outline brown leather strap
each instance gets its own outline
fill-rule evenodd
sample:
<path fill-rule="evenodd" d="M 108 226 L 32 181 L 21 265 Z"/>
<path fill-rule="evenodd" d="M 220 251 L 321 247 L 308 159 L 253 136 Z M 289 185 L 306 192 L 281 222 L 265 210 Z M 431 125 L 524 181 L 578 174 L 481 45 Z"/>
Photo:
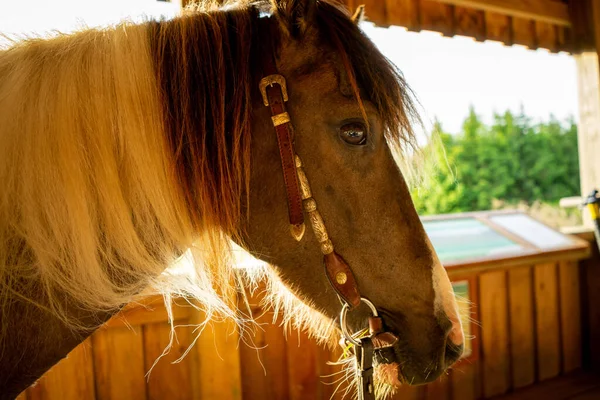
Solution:
<path fill-rule="evenodd" d="M 381 317 L 375 317 L 371 316 L 369 319 L 369 331 L 372 339 L 373 345 L 375 350 L 382 350 L 388 348 L 392 348 L 397 341 L 398 341 L 398 337 L 392 333 L 384 331 Z"/>
<path fill-rule="evenodd" d="M 355 352 L 359 352 L 357 357 L 358 387 L 358 400 L 375 400 L 375 387 L 373 377 L 374 370 L 373 365 L 374 347 L 371 338 L 360 338 L 360 346 L 354 349 Z"/>
<path fill-rule="evenodd" d="M 361 303 L 361 298 L 355 278 L 350 268 L 342 257 L 334 251 L 324 255 L 324 263 L 327 277 L 330 283 L 344 302 L 348 303 L 351 308 L 357 307 Z"/>
<path fill-rule="evenodd" d="M 302 201 L 296 169 L 295 162 L 295 153 L 293 145 L 293 134 L 290 121 L 275 126 L 283 172 L 287 196 L 289 217 L 290 224 L 295 225 L 299 225 L 304 222 L 304 218 L 302 206 Z M 286 111 L 281 88 L 277 83 L 266 88 L 266 91 L 272 116 L 285 115 Z"/>
<path fill-rule="evenodd" d="M 369 323 L 369 332 L 371 336 L 375 335 L 379 333 L 383 332 L 383 323 L 381 317 L 370 316 L 368 321 Z"/>
<path fill-rule="evenodd" d="M 265 76 L 261 82 L 261 91 L 264 90 L 263 94 L 265 103 L 270 109 L 277 137 L 287 197 L 289 220 L 291 225 L 298 227 L 304 223 L 303 207 L 298 178 L 296 172 L 293 130 L 285 105 L 285 101 L 287 101 L 287 90 L 285 80 L 282 76 L 278 74 L 274 58 L 274 51 L 271 39 L 271 35 L 269 33 L 264 56 L 263 72 Z M 265 79 L 269 84 L 264 84 Z"/>

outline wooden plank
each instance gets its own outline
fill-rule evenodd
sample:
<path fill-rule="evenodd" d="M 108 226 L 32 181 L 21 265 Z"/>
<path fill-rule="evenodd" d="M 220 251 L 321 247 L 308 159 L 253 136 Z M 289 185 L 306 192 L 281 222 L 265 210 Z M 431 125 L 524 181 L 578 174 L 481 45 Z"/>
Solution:
<path fill-rule="evenodd" d="M 417 31 L 420 29 L 419 24 L 419 2 L 416 0 L 385 0 L 388 24 L 405 27 L 410 31 Z"/>
<path fill-rule="evenodd" d="M 535 22 L 532 20 L 520 18 L 513 17 L 512 21 L 513 43 L 525 46 L 531 49 L 535 49 L 537 45 L 536 41 Z"/>
<path fill-rule="evenodd" d="M 480 298 L 480 306 L 481 330 L 483 386 L 484 397 L 489 397 L 505 393 L 510 387 L 509 353 L 508 349 L 509 341 L 508 335 L 507 294 L 507 284 L 506 271 L 483 273 L 479 278 Z"/>
<path fill-rule="evenodd" d="M 594 388 L 570 398 L 569 400 L 596 400 L 600 399 L 600 386 L 595 388 Z"/>
<path fill-rule="evenodd" d="M 538 374 L 538 380 L 544 380 L 557 376 L 560 372 L 560 333 L 558 299 L 557 266 L 553 263 L 537 265 L 534 268 L 536 331 Z"/>
<path fill-rule="evenodd" d="M 454 36 L 453 17 L 453 10 L 451 6 L 430 0 L 419 0 L 420 20 L 420 29 L 439 32 L 446 36 Z"/>
<path fill-rule="evenodd" d="M 268 370 L 265 364 L 269 361 L 275 361 L 267 359 L 265 355 L 266 346 L 271 346 L 266 342 L 264 329 L 268 329 L 268 326 L 263 326 L 259 328 L 257 326 L 252 333 L 249 328 L 243 335 L 242 340 L 243 344 L 240 347 L 240 358 L 241 372 L 242 392 L 244 400 L 258 400 L 263 397 L 268 398 L 284 398 L 284 393 L 278 393 L 279 396 L 274 396 L 270 391 L 269 379 L 272 379 L 270 368 Z M 285 352 L 277 357 L 277 361 L 285 357 Z"/>
<path fill-rule="evenodd" d="M 124 327 L 137 326 L 145 324 L 160 323 L 168 320 L 166 307 L 162 296 L 152 296 L 140 302 L 127 305 L 123 310 L 106 322 L 105 327 Z M 174 321 L 180 321 L 189 319 L 193 309 L 184 300 L 180 300 L 172 305 Z"/>
<path fill-rule="evenodd" d="M 185 357 L 181 362 L 172 363 L 180 358 L 191 344 L 191 328 L 183 327 L 176 329 L 176 337 L 168 353 L 159 359 L 168 346 L 171 328 L 167 322 L 143 325 L 143 332 L 145 357 L 145 371 L 151 371 L 147 379 L 148 400 L 177 399 L 188 399 L 192 393 L 191 374 L 191 358 Z"/>
<path fill-rule="evenodd" d="M 486 31 L 484 11 L 468 9 L 464 7 L 456 6 L 454 9 L 454 33 L 457 35 L 472 37 L 479 41 L 482 41 L 486 39 Z"/>
<path fill-rule="evenodd" d="M 477 360 L 474 364 L 468 363 L 461 364 L 457 367 L 452 369 L 451 374 L 451 391 L 453 400 L 475 400 L 478 398 L 477 391 L 477 371 L 479 367 Z"/>
<path fill-rule="evenodd" d="M 343 373 L 341 366 L 332 365 L 331 363 L 338 360 L 340 356 L 341 350 L 339 346 L 333 350 L 323 345 L 317 345 L 317 363 L 321 372 L 319 379 L 319 383 L 321 387 L 321 398 L 324 400 L 336 400 L 336 388 L 339 385 L 334 382 L 341 378 Z M 341 400 L 342 396 L 341 391 L 337 395 Z"/>
<path fill-rule="evenodd" d="M 583 361 L 585 367 L 597 368 L 600 363 L 600 330 L 600 256 L 595 241 L 592 241 L 593 254 L 591 258 L 582 262 L 581 263 L 583 281 L 581 287 L 584 308 L 582 311 L 584 326 L 582 334 L 584 360 Z"/>
<path fill-rule="evenodd" d="M 558 42 L 556 30 L 556 26 L 546 22 L 537 21 L 535 22 L 536 38 L 536 42 L 538 47 L 550 50 L 552 52 L 556 52 L 558 48 Z"/>
<path fill-rule="evenodd" d="M 443 375 L 435 381 L 426 385 L 425 388 L 425 400 L 450 400 L 451 396 L 451 390 L 449 376 Z"/>
<path fill-rule="evenodd" d="M 588 372 L 578 371 L 578 372 L 559 377 L 518 390 L 508 395 L 496 398 L 493 400 L 520 400 L 561 399 L 572 399 L 572 396 L 600 387 L 600 375 L 596 372 Z"/>
<path fill-rule="evenodd" d="M 513 269 L 509 271 L 509 282 L 510 338 L 511 348 L 510 348 L 512 368 L 512 383 L 514 388 L 518 388 L 526 386 L 533 383 L 535 379 L 535 332 L 534 315 L 532 269 L 531 267 L 527 266 Z"/>
<path fill-rule="evenodd" d="M 347 379 L 342 379 L 346 374 L 346 373 L 342 366 L 336 365 L 327 365 L 324 369 L 324 375 L 328 373 L 333 375 L 328 378 L 322 377 L 321 380 L 325 386 L 323 391 L 322 398 L 324 400 L 344 400 L 349 398 L 346 392 L 349 387 L 350 383 Z M 333 361 L 339 361 L 342 354 L 342 350 L 340 346 L 336 346 L 334 349 L 324 350 L 329 353 L 326 359 Z M 326 358 L 322 355 L 321 362 Z"/>
<path fill-rule="evenodd" d="M 125 328 L 101 328 L 92 337 L 92 347 L 93 351 L 96 382 L 96 395 L 98 399 L 107 400 L 116 399 L 146 399 L 146 393 L 143 340 L 141 327 L 135 327 L 131 329 Z"/>
<path fill-rule="evenodd" d="M 562 371 L 566 373 L 577 369 L 582 366 L 581 316 L 580 270 L 578 264 L 574 262 L 560 262 L 559 267 L 560 301 L 561 334 L 562 354 Z"/>
<path fill-rule="evenodd" d="M 317 399 L 321 397 L 319 381 L 318 377 L 320 374 L 317 361 L 317 351 L 316 344 L 303 332 L 292 330 L 288 336 L 287 355 L 287 364 L 289 387 L 289 399 L 293 400 L 312 399 Z"/>
<path fill-rule="evenodd" d="M 196 343 L 188 356 L 192 358 L 192 382 L 194 398 L 201 399 L 242 400 L 242 390 L 240 356 L 239 349 L 239 331 L 234 321 L 227 320 L 222 322 L 209 322 L 201 333 Z M 190 324 L 201 324 L 204 320 L 204 315 L 199 312 L 191 318 Z"/>
<path fill-rule="evenodd" d="M 261 326 L 255 328 L 253 333 L 249 329 L 244 335 L 244 344 L 240 345 L 240 353 L 242 369 L 243 400 L 260 400 L 264 398 L 273 399 L 284 399 L 288 397 L 289 387 L 288 383 L 286 343 L 282 327 L 272 322 L 272 314 L 268 313 L 257 318 L 257 323 Z"/>
<path fill-rule="evenodd" d="M 401 385 L 398 389 L 394 394 L 389 400 L 421 400 L 425 399 L 426 395 L 426 385 L 417 386 Z"/>
<path fill-rule="evenodd" d="M 477 10 L 497 12 L 506 15 L 539 21 L 542 21 L 558 25 L 570 26 L 571 22 L 568 7 L 565 3 L 546 0 L 434 0 L 442 3 L 465 7 Z"/>
<path fill-rule="evenodd" d="M 87 339 L 68 354 L 66 358 L 62 360 L 47 372 L 43 376 L 37 383 L 28 390 L 27 396 L 28 400 L 36 400 L 57 399 L 66 400 L 93 399 L 95 395 L 94 388 L 94 379 L 93 362 L 91 346 L 91 340 Z"/>
<path fill-rule="evenodd" d="M 507 45 L 512 45 L 513 41 L 512 36 L 512 21 L 510 17 L 502 14 L 486 11 L 485 13 L 485 17 L 486 39 L 501 42 Z"/>

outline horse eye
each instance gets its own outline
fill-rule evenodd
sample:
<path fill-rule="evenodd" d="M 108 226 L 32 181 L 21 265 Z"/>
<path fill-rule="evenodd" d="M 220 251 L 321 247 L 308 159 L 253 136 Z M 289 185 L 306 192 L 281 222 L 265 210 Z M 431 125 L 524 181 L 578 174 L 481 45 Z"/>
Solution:
<path fill-rule="evenodd" d="M 340 130 L 340 137 L 347 143 L 353 145 L 362 145 L 366 144 L 367 140 L 367 131 L 365 125 L 362 123 L 353 122 L 342 126 Z"/>

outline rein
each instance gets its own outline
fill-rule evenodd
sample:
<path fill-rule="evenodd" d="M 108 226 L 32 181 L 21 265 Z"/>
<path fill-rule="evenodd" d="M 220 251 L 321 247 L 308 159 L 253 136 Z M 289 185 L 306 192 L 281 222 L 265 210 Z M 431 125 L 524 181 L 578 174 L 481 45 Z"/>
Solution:
<path fill-rule="evenodd" d="M 269 48 L 265 50 L 263 68 L 264 77 L 260 80 L 259 87 L 264 105 L 270 109 L 272 122 L 277 138 L 286 192 L 291 236 L 297 241 L 301 241 L 305 233 L 304 212 L 306 212 L 311 226 L 323 254 L 325 272 L 329 282 L 337 294 L 342 306 L 340 317 L 340 326 L 344 339 L 354 345 L 354 351 L 357 362 L 358 392 L 359 400 L 374 400 L 373 365 L 373 357 L 376 350 L 383 359 L 387 359 L 382 352 L 391 350 L 398 339 L 393 333 L 384 331 L 382 321 L 374 304 L 366 298 L 361 296 L 354 274 L 342 256 L 336 252 L 312 193 L 308 179 L 302 167 L 302 161 L 294 149 L 294 132 L 290 116 L 286 110 L 285 103 L 289 100 L 285 77 L 278 73 L 270 30 L 266 41 Z M 363 302 L 370 308 L 372 314 L 369 318 L 369 336 L 357 339 L 347 329 L 347 313 L 355 309 Z"/>

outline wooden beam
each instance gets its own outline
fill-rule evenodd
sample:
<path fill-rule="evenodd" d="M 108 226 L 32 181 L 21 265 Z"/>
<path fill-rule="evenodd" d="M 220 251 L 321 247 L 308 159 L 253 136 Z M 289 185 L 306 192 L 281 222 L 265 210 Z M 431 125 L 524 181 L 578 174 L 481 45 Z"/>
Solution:
<path fill-rule="evenodd" d="M 411 31 L 419 31 L 419 3 L 414 0 L 385 0 L 387 16 L 387 23 L 391 25 L 395 25 L 404 27 Z"/>
<path fill-rule="evenodd" d="M 420 19 L 419 24 L 420 29 L 434 31 L 442 33 L 445 36 L 453 36 L 454 34 L 453 7 L 444 4 L 440 4 L 437 0 L 419 0 Z"/>
<path fill-rule="evenodd" d="M 472 37 L 479 41 L 482 41 L 486 39 L 485 13 L 482 11 L 475 10 L 462 7 L 454 7 L 454 34 Z"/>
<path fill-rule="evenodd" d="M 437 2 L 479 10 L 495 12 L 511 16 L 541 21 L 564 26 L 571 26 L 571 22 L 567 5 L 563 3 L 547 0 L 432 0 Z"/>
<path fill-rule="evenodd" d="M 573 52 L 577 54 L 587 51 L 596 51 L 594 32 L 594 26 L 592 14 L 592 0 L 580 0 L 576 1 L 570 1 L 568 5 L 569 9 L 572 26 L 568 33 L 569 37 L 570 46 Z"/>
<path fill-rule="evenodd" d="M 512 19 L 509 16 L 493 12 L 484 12 L 485 18 L 486 39 L 502 42 L 507 45 L 513 45 Z"/>

